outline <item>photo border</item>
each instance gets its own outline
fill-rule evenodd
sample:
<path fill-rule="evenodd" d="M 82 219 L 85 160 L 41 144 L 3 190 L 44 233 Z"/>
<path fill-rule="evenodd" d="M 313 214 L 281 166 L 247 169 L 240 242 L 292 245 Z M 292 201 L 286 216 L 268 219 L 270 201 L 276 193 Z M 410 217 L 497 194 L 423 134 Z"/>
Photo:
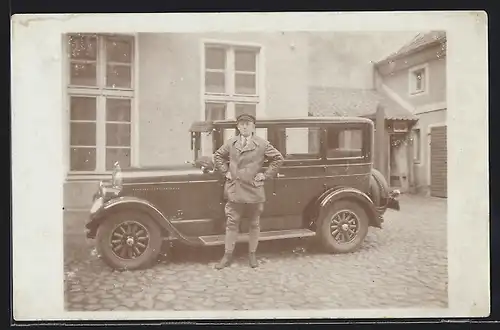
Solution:
<path fill-rule="evenodd" d="M 16 15 L 12 16 L 12 164 L 13 200 L 12 220 L 13 304 L 15 320 L 115 320 L 220 319 L 235 318 L 268 319 L 338 318 L 477 317 L 488 316 L 490 311 L 489 243 L 488 104 L 488 80 L 487 13 L 480 11 L 448 11 L 444 12 L 394 12 L 292 13 L 106 14 Z M 358 31 L 445 30 L 447 34 L 447 91 L 448 161 L 448 237 L 449 307 L 445 309 L 394 309 L 302 311 L 194 312 L 64 312 L 63 263 L 63 184 L 65 177 L 63 168 L 62 93 L 62 34 L 70 32 L 180 32 L 335 31 Z M 33 281 L 33 269 L 36 269 L 37 280 Z M 469 261 L 474 259 L 474 267 L 470 267 Z M 470 231 L 470 223 L 474 223 L 474 230 Z"/>

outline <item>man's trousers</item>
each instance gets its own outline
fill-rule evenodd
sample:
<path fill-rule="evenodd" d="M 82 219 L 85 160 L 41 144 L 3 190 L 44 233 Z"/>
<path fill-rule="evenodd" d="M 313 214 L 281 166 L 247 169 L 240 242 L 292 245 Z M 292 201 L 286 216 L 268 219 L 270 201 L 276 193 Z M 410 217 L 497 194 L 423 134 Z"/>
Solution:
<path fill-rule="evenodd" d="M 260 230 L 260 217 L 264 208 L 264 203 L 236 203 L 228 201 L 225 206 L 226 222 L 225 251 L 231 253 L 234 251 L 235 245 L 239 231 L 239 225 L 241 221 L 241 218 L 246 217 L 249 221 L 249 252 L 253 253 L 256 252 L 258 245 Z"/>

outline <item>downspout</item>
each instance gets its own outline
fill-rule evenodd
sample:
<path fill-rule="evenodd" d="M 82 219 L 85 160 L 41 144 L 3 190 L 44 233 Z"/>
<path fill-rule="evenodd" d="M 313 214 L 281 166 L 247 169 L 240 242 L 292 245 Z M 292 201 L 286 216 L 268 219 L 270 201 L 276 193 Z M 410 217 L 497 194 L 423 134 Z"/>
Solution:
<path fill-rule="evenodd" d="M 385 112 L 382 106 L 379 104 L 377 107 L 375 123 L 375 144 L 374 166 L 377 170 L 383 174 L 387 180 L 387 175 L 386 170 L 385 161 L 387 157 L 386 153 L 385 138 Z"/>

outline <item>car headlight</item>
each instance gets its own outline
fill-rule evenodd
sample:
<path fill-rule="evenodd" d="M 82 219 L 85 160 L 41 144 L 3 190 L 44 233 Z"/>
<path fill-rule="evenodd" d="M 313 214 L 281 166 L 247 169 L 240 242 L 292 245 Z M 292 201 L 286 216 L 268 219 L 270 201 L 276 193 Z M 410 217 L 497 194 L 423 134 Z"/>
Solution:
<path fill-rule="evenodd" d="M 114 165 L 112 176 L 112 186 L 115 188 L 121 188 L 123 183 L 123 177 L 121 168 L 118 161 Z"/>

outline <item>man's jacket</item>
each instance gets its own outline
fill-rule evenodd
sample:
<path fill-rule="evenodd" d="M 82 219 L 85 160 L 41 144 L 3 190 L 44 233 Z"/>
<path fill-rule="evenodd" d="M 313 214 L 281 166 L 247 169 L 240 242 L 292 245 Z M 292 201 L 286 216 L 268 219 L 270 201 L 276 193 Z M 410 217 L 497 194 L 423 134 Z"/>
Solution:
<path fill-rule="evenodd" d="M 231 175 L 231 179 L 226 179 L 225 188 L 225 196 L 230 202 L 245 203 L 262 203 L 266 201 L 264 186 L 264 182 L 257 182 L 254 177 L 260 172 L 264 173 L 266 180 L 270 179 L 275 176 L 279 168 L 283 163 L 284 159 L 281 153 L 276 149 L 266 140 L 260 137 L 254 135 L 243 149 L 240 136 L 236 136 L 230 139 L 215 152 L 214 157 L 215 168 L 224 175 L 229 171 Z M 263 164 L 267 157 L 269 161 L 267 170 L 263 172 Z"/>

